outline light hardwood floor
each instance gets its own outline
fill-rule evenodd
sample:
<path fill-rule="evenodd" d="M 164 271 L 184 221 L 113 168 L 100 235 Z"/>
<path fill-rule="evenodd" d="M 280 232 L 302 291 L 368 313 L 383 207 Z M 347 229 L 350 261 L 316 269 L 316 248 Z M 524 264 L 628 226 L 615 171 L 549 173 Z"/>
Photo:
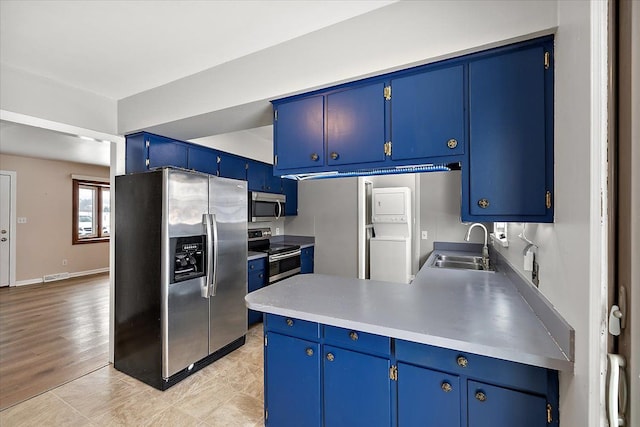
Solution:
<path fill-rule="evenodd" d="M 223 358 L 218 360 L 163 392 L 159 391 L 116 370 L 110 365 L 0 412 L 0 426 L 137 426 L 254 427 L 263 426 L 263 335 L 262 324 L 257 324 L 248 331 L 246 344 Z"/>
<path fill-rule="evenodd" d="M 6 408 L 103 367 L 108 364 L 109 334 L 109 273 L 21 287 L 0 288 L 0 410 Z"/>

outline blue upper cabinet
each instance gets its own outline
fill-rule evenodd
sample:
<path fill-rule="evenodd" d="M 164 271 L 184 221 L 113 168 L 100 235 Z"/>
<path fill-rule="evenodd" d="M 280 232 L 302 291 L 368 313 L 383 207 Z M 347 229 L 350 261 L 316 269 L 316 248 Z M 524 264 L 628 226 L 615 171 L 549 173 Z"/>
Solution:
<path fill-rule="evenodd" d="M 327 108 L 327 165 L 339 165 L 378 162 L 385 160 L 384 146 L 385 140 L 385 116 L 384 81 L 364 86 L 351 88 L 328 94 L 326 98 Z"/>
<path fill-rule="evenodd" d="M 282 193 L 282 184 L 280 176 L 274 176 L 272 165 L 256 161 L 249 160 L 247 163 L 247 170 L 248 190 L 255 191 L 277 193 Z"/>
<path fill-rule="evenodd" d="M 247 159 L 227 153 L 218 153 L 218 166 L 219 176 L 229 178 L 243 180 L 247 181 Z"/>
<path fill-rule="evenodd" d="M 405 160 L 460 155 L 465 153 L 465 116 L 464 71 L 463 65 L 458 65 L 453 67 L 449 67 L 393 79 L 391 83 L 391 135 L 393 160 Z"/>
<path fill-rule="evenodd" d="M 484 221 L 553 222 L 552 196 L 553 182 L 553 91 L 552 43 L 548 42 L 505 51 L 469 62 L 469 117 L 470 127 L 468 168 L 463 167 L 462 221 Z"/>
<path fill-rule="evenodd" d="M 189 146 L 188 149 L 188 169 L 190 169 L 214 175 L 218 175 L 218 164 L 217 160 L 218 156 L 218 152 L 214 150 L 205 147 Z"/>
<path fill-rule="evenodd" d="M 126 162 L 125 169 L 127 173 L 140 172 L 164 166 L 171 166 L 187 168 L 188 150 L 188 144 L 169 138 L 144 132 L 126 136 Z"/>
<path fill-rule="evenodd" d="M 312 97 L 294 100 L 277 105 L 275 112 L 274 130 L 275 168 L 285 174 L 288 170 L 306 168 L 320 167 L 324 165 L 324 96 L 313 96 Z"/>
<path fill-rule="evenodd" d="M 286 197 L 285 208 L 285 216 L 294 216 L 298 214 L 298 182 L 292 179 L 282 178 L 282 185 L 283 193 Z"/>

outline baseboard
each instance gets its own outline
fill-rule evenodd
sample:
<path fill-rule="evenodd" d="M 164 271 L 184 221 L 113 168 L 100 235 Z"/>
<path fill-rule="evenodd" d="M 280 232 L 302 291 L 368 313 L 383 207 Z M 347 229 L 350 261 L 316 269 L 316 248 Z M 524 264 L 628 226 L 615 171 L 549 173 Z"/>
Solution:
<path fill-rule="evenodd" d="M 84 271 L 76 272 L 69 273 L 67 277 L 62 278 L 57 280 L 63 280 L 67 278 L 72 278 L 85 276 L 102 273 L 109 272 L 110 268 L 106 267 L 102 268 Z M 44 276 L 43 278 L 30 279 L 18 281 L 12 286 L 22 286 L 36 284 L 44 283 Z"/>

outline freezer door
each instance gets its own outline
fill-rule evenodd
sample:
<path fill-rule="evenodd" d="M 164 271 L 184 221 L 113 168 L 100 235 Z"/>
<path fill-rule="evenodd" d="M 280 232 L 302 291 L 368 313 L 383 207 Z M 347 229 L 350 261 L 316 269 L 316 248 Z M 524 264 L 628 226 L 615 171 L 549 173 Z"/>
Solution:
<path fill-rule="evenodd" d="M 247 311 L 244 299 L 247 293 L 247 214 L 248 198 L 246 181 L 242 181 L 218 177 L 210 177 L 209 190 L 209 213 L 213 216 L 217 233 L 217 257 L 215 279 L 212 290 L 210 300 L 209 353 L 213 353 L 246 334 L 247 330 Z"/>
<path fill-rule="evenodd" d="M 163 375 L 165 379 L 207 356 L 209 344 L 208 324 L 209 320 L 209 301 L 201 296 L 201 288 L 205 286 L 205 276 L 181 282 L 172 283 L 170 264 L 175 262 L 171 249 L 171 238 L 186 236 L 204 235 L 203 215 L 208 214 L 208 194 L 209 176 L 180 170 L 165 169 L 165 197 L 163 201 L 163 227 L 162 252 L 163 256 L 162 289 L 162 313 L 161 318 L 163 342 Z"/>
<path fill-rule="evenodd" d="M 168 350 L 166 368 L 163 376 L 165 379 L 207 356 L 208 352 L 208 334 L 209 308 L 207 299 L 201 297 L 201 281 L 205 279 L 201 278 L 170 284 L 168 291 Z"/>

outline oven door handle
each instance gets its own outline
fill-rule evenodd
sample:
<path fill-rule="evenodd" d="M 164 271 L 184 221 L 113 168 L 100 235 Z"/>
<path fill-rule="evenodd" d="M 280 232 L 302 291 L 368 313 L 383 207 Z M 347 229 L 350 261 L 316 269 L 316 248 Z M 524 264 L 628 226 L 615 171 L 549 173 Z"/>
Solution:
<path fill-rule="evenodd" d="M 301 255 L 301 251 L 300 249 L 296 250 L 296 251 L 283 254 L 279 254 L 271 255 L 269 257 L 269 262 L 273 262 L 292 257 L 299 256 Z"/>

